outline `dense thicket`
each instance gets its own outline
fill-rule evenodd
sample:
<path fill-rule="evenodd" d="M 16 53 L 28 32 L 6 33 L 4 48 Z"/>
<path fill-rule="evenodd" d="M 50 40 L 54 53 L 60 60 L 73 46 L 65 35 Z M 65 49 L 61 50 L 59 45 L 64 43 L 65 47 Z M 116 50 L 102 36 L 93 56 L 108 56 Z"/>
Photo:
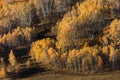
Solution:
<path fill-rule="evenodd" d="M 2 45 L 7 46 L 9 44 L 10 46 L 11 42 L 14 44 L 20 45 L 22 44 L 16 43 L 16 42 L 14 38 L 16 37 L 13 37 L 14 41 L 14 42 L 12 41 L 6 41 L 8 42 L 4 44 L 3 40 L 4 41 L 8 40 L 7 39 L 7 37 L 4 37 L 4 35 L 12 33 L 14 29 L 18 26 L 22 27 L 24 30 L 24 27 L 29 27 L 33 25 L 34 24 L 38 23 L 42 23 L 43 20 L 44 22 L 52 20 L 53 19 L 49 17 L 56 17 L 55 15 L 64 13 L 65 12 L 69 10 L 70 10 L 70 6 L 72 2 L 72 0 L 0 0 L 0 36 L 1 36 L 3 41 L 1 42 L 2 44 Z M 17 36 L 16 34 L 15 36 Z"/>
<path fill-rule="evenodd" d="M 90 46 L 86 43 L 83 47 L 79 49 L 75 49 L 69 50 L 69 51 L 65 53 L 58 50 L 55 45 L 55 41 L 51 39 L 47 38 L 49 39 L 45 39 L 34 42 L 31 47 L 30 54 L 30 55 L 35 62 L 40 63 L 44 65 L 51 66 L 53 68 L 57 69 L 68 70 L 75 71 L 80 73 L 89 72 L 100 72 L 104 70 L 105 70 L 106 67 L 112 68 L 114 70 L 119 69 L 120 57 L 120 49 L 115 46 L 116 45 L 110 44 L 112 45 L 107 45 L 105 46 L 103 42 L 102 45 L 98 45 Z M 111 26 L 113 24 L 112 22 Z M 117 41 L 112 41 L 115 42 Z M 118 37 L 117 35 L 116 37 Z"/>
<path fill-rule="evenodd" d="M 100 72 L 107 69 L 114 69 L 112 70 L 120 69 L 120 19 L 119 15 L 120 11 L 120 0 L 76 0 L 76 4 L 71 8 L 70 7 L 75 0 L 4 0 L 0 0 L 0 45 L 2 50 L 2 47 L 7 48 L 14 48 L 24 46 L 29 46 L 31 47 L 29 53 L 27 57 L 30 56 L 25 65 L 23 66 L 31 67 L 33 63 L 36 67 L 36 63 L 38 63 L 37 66 L 38 68 L 38 64 L 51 67 L 54 69 L 68 70 L 85 73 L 86 72 Z M 56 34 L 55 38 L 50 36 L 48 37 L 50 38 L 45 38 L 42 36 L 39 37 L 43 37 L 43 39 L 33 42 L 35 30 L 33 30 L 35 29 L 30 27 L 31 25 L 48 21 L 52 23 L 52 19 L 57 19 L 53 17 L 61 18 L 60 17 L 62 13 L 62 16 L 65 12 L 63 19 L 59 20 L 58 21 L 55 26 L 51 29 Z M 8 61 L 11 65 L 11 66 L 15 68 L 18 64 L 17 63 L 17 59 L 14 55 L 13 50 L 11 50 Z M 6 76 L 6 67 L 1 67 L 2 76 Z M 45 33 L 49 34 L 49 32 L 45 31 L 41 34 L 45 36 L 44 32 Z M 4 59 L 0 59 L 2 66 L 3 64 Z M 42 28 L 48 24 L 44 24 Z M 22 58 L 26 58 L 26 57 L 26 56 L 22 56 Z M 41 27 L 39 25 L 36 27 Z M 55 16 L 52 15 L 54 14 Z"/>
<path fill-rule="evenodd" d="M 120 40 L 119 36 L 120 30 L 120 20 L 115 18 L 119 18 L 120 2 L 119 0 L 114 1 L 110 0 L 85 0 L 84 2 L 80 3 L 78 3 L 74 6 L 73 6 L 71 11 L 65 14 L 65 15 L 61 21 L 57 23 L 56 27 L 57 29 L 57 40 L 56 42 L 51 44 L 51 39 L 47 39 L 44 39 L 36 42 L 32 45 L 30 53 L 33 58 L 37 61 L 39 60 L 42 64 L 52 65 L 52 67 L 59 69 L 73 70 L 79 72 L 85 72 L 90 71 L 95 72 L 104 70 L 107 67 L 114 69 L 119 69 L 120 57 Z M 43 44 L 45 44 L 45 48 L 43 48 Z M 48 43 L 47 44 L 47 40 L 50 42 Z M 49 56 L 51 55 L 52 57 Z"/>
<path fill-rule="evenodd" d="M 30 45 L 33 39 L 34 39 L 33 35 L 34 37 L 34 33 L 33 30 L 34 32 L 33 28 L 26 27 L 26 28 L 17 27 L 17 28 L 13 30 L 14 31 L 7 33 L 9 34 L 4 34 L 4 35 L 0 37 L 0 45 L 3 47 L 13 48 L 22 46 L 26 46 Z"/>
<path fill-rule="evenodd" d="M 102 43 L 103 49 L 103 53 L 107 56 L 109 57 L 109 61 L 113 64 L 111 65 L 118 68 L 119 65 L 120 67 L 119 63 L 120 65 L 120 20 L 116 19 L 113 21 L 112 22 L 108 27 L 106 27 L 103 31 L 103 33 L 101 37 L 100 38 L 100 42 Z"/>
<path fill-rule="evenodd" d="M 109 20 L 113 19 L 120 16 L 118 15 L 120 8 L 120 4 L 119 0 L 113 1 L 113 2 L 110 0 L 111 1 L 105 0 L 87 0 L 82 3 L 77 3 L 76 6 L 73 6 L 71 11 L 67 13 L 61 21 L 57 24 L 58 30 L 57 36 L 58 44 L 58 48 L 61 48 L 62 50 L 63 51 L 75 48 L 79 48 L 79 46 L 83 45 L 85 42 L 95 38 L 96 37 L 100 34 L 101 34 L 102 29 L 108 25 L 110 21 Z M 64 49 L 66 50 L 63 50 Z"/>
<path fill-rule="evenodd" d="M 44 64 L 55 64 L 55 63 L 57 60 L 56 59 L 58 55 L 58 53 L 55 49 L 55 41 L 49 38 L 41 40 L 39 40 L 33 43 L 32 42 L 30 53 L 30 55 L 33 57 L 31 58 L 36 60 L 36 62 L 40 62 Z"/>
<path fill-rule="evenodd" d="M 49 21 L 49 18 L 51 15 L 57 13 L 55 14 L 63 13 L 69 9 L 70 9 L 70 5 L 72 1 L 73 0 L 24 0 L 26 1 L 20 0 L 0 0 L 0 34 L 3 34 L 13 30 L 15 27 L 19 26 L 23 27 L 30 26 L 33 24 L 40 22 L 43 20 L 47 20 L 48 19 Z"/>

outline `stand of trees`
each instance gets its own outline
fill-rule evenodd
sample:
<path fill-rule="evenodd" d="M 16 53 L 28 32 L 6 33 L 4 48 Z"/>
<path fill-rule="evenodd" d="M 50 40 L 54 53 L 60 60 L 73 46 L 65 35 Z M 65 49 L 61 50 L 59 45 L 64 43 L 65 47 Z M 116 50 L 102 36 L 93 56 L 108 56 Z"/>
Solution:
<path fill-rule="evenodd" d="M 71 11 L 65 14 L 65 15 L 61 21 L 57 23 L 57 39 L 54 44 L 54 48 L 53 46 L 50 50 L 54 50 L 51 53 L 51 55 L 54 55 L 53 59 L 50 58 L 52 57 L 48 57 L 49 55 L 49 48 L 44 50 L 41 46 L 36 45 L 32 45 L 31 49 L 34 51 L 34 48 L 36 49 L 35 51 L 39 51 L 40 49 L 40 52 L 34 52 L 30 53 L 35 55 L 34 56 L 36 55 L 35 60 L 39 60 L 40 58 L 40 62 L 44 64 L 44 60 L 48 62 L 47 65 L 51 65 L 51 63 L 52 61 L 56 61 L 52 65 L 54 68 L 61 69 L 73 70 L 79 72 L 83 72 L 90 71 L 95 72 L 102 71 L 107 67 L 111 68 L 115 70 L 120 68 L 119 66 L 120 60 L 119 61 L 120 54 L 119 56 L 120 50 L 119 31 L 120 33 L 119 26 L 119 20 L 115 18 L 119 18 L 119 17 L 118 13 L 120 8 L 119 4 L 120 4 L 119 0 L 117 0 L 113 2 L 110 0 L 87 0 L 81 3 L 78 3 L 74 6 L 73 6 Z M 36 42 L 33 44 L 40 44 L 41 41 Z M 45 40 L 49 40 L 47 39 L 42 39 Z M 48 45 L 45 46 L 48 47 Z M 45 43 L 44 41 L 43 44 Z"/>
<path fill-rule="evenodd" d="M 63 13 L 69 10 L 67 9 L 70 9 L 70 5 L 72 2 L 72 0 L 21 0 L 23 1 L 19 0 L 20 1 L 16 2 L 18 0 L 8 0 L 10 1 L 6 0 L 0 0 L 0 14 L 1 12 L 0 17 L 0 34 L 9 33 L 7 32 L 11 31 L 18 26 L 24 27 L 28 26 L 32 26 L 34 24 L 39 23 L 44 20 L 48 19 L 49 21 L 49 18 L 52 14 L 57 13 L 55 14 Z"/>
<path fill-rule="evenodd" d="M 113 1 L 114 3 L 111 2 L 111 0 L 110 1 L 106 0 L 87 0 L 79 4 L 78 2 L 75 6 L 73 6 L 71 11 L 65 14 L 65 15 L 61 21 L 57 23 L 57 29 L 58 27 L 57 32 L 58 30 L 57 34 L 58 48 L 62 48 L 61 49 L 63 52 L 68 50 L 80 48 L 85 42 L 90 40 L 94 39 L 100 35 L 102 31 L 109 23 L 111 19 L 119 18 L 119 15 L 118 15 L 120 7 L 120 2 L 117 0 L 118 1 Z"/>
<path fill-rule="evenodd" d="M 79 73 L 92 72 L 92 73 L 97 72 L 101 72 L 107 68 L 115 70 L 120 68 L 120 19 L 119 15 L 120 9 L 120 0 L 76 0 L 78 1 L 71 9 L 70 6 L 73 1 L 74 0 L 28 0 L 24 1 L 18 0 L 20 1 L 12 0 L 9 1 L 5 0 L 0 0 L 0 13 L 1 11 L 0 18 L 0 46 L 7 48 L 12 48 L 31 45 L 30 51 L 28 56 L 32 57 L 31 58 L 27 60 L 25 64 L 28 68 L 31 64 L 36 63 L 51 67 L 54 69 L 69 70 L 74 71 Z M 32 42 L 34 38 L 34 28 L 29 27 L 35 23 L 44 21 L 48 20 L 52 20 L 48 18 L 51 17 L 52 13 L 61 14 L 65 12 L 68 12 L 64 15 L 63 19 L 58 22 L 57 21 L 56 27 L 55 27 L 53 32 L 56 33 L 56 40 L 49 38 L 42 39 L 34 42 Z M 17 63 L 16 57 L 14 55 L 13 51 L 11 50 L 8 61 L 9 61 L 10 65 L 15 68 Z M 1 67 L 0 73 L 3 77 L 6 76 L 6 69 L 5 65 Z M 4 62 L 2 58 L 1 61 L 2 66 Z"/>
<path fill-rule="evenodd" d="M 110 60 L 109 58 L 111 65 L 112 66 L 114 67 L 112 68 L 118 68 L 118 66 L 120 66 L 119 62 L 120 64 L 120 58 L 119 60 L 120 54 L 119 50 L 120 52 L 120 35 L 119 37 L 120 31 L 120 20 L 116 19 L 113 21 L 112 22 L 108 27 L 107 27 L 103 30 L 103 34 L 100 39 L 100 42 L 104 45 L 102 45 L 104 49 L 103 49 L 105 54 L 109 56 Z"/>
<path fill-rule="evenodd" d="M 34 38 L 34 31 L 33 33 L 34 29 L 32 28 L 27 27 L 25 28 L 17 27 L 17 28 L 13 30 L 14 31 L 7 33 L 9 34 L 3 34 L 5 35 L 1 36 L 0 41 L 0 45 L 2 45 L 2 47 L 7 47 L 11 49 L 12 48 L 23 46 L 27 46 L 30 45 Z"/>
<path fill-rule="evenodd" d="M 33 60 L 35 60 L 35 61 L 44 65 L 48 65 L 51 66 L 56 69 L 62 69 L 75 71 L 80 73 L 83 72 L 81 73 L 88 72 L 100 72 L 104 70 L 104 68 L 109 67 L 109 69 L 111 64 L 111 68 L 115 70 L 119 68 L 119 61 L 120 63 L 119 59 L 120 55 L 119 57 L 119 51 L 117 48 L 117 52 L 114 52 L 114 51 L 113 47 L 110 47 L 110 54 L 105 53 L 106 50 L 101 46 L 96 45 L 91 47 L 90 46 L 85 44 L 82 48 L 78 50 L 74 49 L 69 51 L 70 52 L 64 53 L 59 52 L 59 50 L 55 48 L 55 44 L 56 43 L 50 42 L 54 40 L 49 39 L 42 39 L 44 40 L 40 40 L 32 44 L 31 51 L 30 49 L 30 54 Z M 109 65 L 106 65 L 107 64 Z"/>

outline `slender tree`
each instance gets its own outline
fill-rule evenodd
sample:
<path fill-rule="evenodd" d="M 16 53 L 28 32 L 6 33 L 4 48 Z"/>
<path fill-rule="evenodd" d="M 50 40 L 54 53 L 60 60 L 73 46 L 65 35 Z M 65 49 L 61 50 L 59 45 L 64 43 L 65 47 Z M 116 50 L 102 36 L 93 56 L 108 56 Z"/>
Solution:
<path fill-rule="evenodd" d="M 15 71 L 15 67 L 17 63 L 17 60 L 15 56 L 14 55 L 13 50 L 11 50 L 9 55 L 9 59 L 8 60 L 11 65 Z"/>

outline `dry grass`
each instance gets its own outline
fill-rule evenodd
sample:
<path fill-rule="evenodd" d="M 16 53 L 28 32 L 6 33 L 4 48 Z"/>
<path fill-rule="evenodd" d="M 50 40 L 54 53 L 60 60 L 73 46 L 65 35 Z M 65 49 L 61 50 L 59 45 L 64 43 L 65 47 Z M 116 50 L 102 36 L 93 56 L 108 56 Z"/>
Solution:
<path fill-rule="evenodd" d="M 36 76 L 23 79 L 17 79 L 20 80 L 120 80 L 120 71 L 115 71 L 117 72 L 114 72 L 110 73 L 112 72 L 108 73 L 99 75 L 95 75 L 83 76 L 75 75 L 71 75 L 57 74 L 48 74 L 40 75 L 36 75 Z"/>

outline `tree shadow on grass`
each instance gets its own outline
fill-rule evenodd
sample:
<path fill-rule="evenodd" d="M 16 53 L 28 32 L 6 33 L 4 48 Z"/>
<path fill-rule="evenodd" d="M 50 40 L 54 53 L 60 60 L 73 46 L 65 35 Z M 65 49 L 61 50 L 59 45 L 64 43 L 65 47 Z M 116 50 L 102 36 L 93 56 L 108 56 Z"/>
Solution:
<path fill-rule="evenodd" d="M 36 67 L 31 67 L 22 69 L 16 73 L 9 73 L 9 78 L 12 78 L 10 79 L 14 80 L 18 78 L 26 78 L 32 76 L 34 76 L 36 74 L 49 71 L 51 70 L 43 67 L 38 67 L 40 66 Z"/>

